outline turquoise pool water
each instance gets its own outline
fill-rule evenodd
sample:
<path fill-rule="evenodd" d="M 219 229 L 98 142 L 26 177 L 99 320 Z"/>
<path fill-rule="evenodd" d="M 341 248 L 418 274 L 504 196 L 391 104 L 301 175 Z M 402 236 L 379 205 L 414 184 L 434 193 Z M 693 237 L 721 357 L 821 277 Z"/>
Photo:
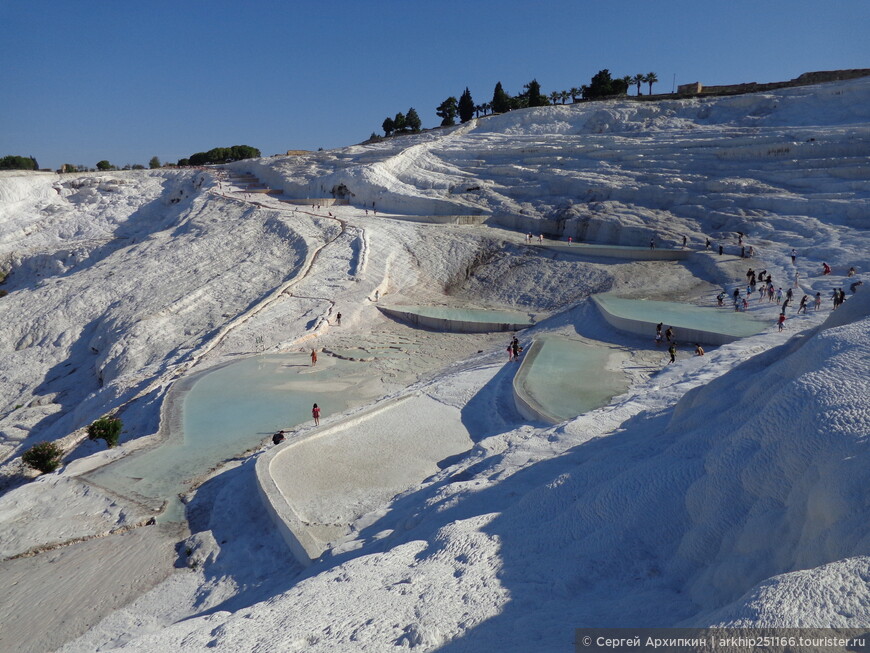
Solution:
<path fill-rule="evenodd" d="M 153 506 L 169 501 L 161 519 L 165 521 L 183 520 L 183 507 L 176 495 L 189 490 L 190 481 L 206 473 L 217 464 L 256 446 L 280 428 L 286 429 L 311 420 L 311 406 L 317 402 L 322 410 L 322 418 L 370 401 L 380 395 L 380 383 L 369 376 L 367 365 L 321 355 L 317 365 L 312 368 L 308 354 L 296 353 L 253 357 L 206 373 L 195 381 L 175 408 L 182 414 L 168 417 L 171 423 L 181 423 L 181 433 L 171 433 L 167 440 L 155 447 L 106 466 L 85 476 L 97 484 Z"/>
<path fill-rule="evenodd" d="M 481 309 L 416 306 L 397 306 L 394 310 L 417 314 L 426 317 L 458 321 L 489 323 L 512 323 L 532 325 L 534 323 L 528 312 Z"/>
<path fill-rule="evenodd" d="M 662 322 L 665 326 L 706 331 L 722 334 L 739 338 L 746 337 L 759 333 L 769 326 L 769 322 L 757 320 L 742 312 L 736 312 L 726 307 L 702 307 L 686 304 L 650 300 L 621 298 L 608 293 L 594 295 L 594 300 L 610 313 L 622 318 L 652 323 Z"/>
<path fill-rule="evenodd" d="M 563 421 L 608 404 L 613 397 L 622 393 L 628 388 L 628 379 L 621 371 L 606 369 L 612 358 L 618 354 L 618 350 L 603 344 L 596 345 L 561 337 L 547 337 L 539 340 L 539 347 L 531 360 L 526 362 L 528 369 L 519 380 L 522 391 L 547 414 L 559 421 Z"/>

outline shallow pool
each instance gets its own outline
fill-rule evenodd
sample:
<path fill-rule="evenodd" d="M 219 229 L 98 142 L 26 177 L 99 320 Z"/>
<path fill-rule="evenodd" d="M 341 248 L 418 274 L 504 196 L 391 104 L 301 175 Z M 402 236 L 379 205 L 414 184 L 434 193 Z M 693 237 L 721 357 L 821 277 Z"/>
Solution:
<path fill-rule="evenodd" d="M 563 421 L 608 404 L 613 397 L 624 392 L 628 386 L 628 378 L 618 367 L 620 360 L 624 355 L 621 350 L 602 343 L 594 344 L 567 338 L 553 336 L 537 339 L 515 382 L 515 387 L 526 402 L 530 402 L 555 422 Z"/>
<path fill-rule="evenodd" d="M 535 322 L 534 316 L 526 312 L 516 311 L 430 306 L 378 306 L 384 314 L 418 326 L 435 330 L 461 332 L 485 332 L 518 330 L 532 326 Z"/>
<path fill-rule="evenodd" d="M 170 392 L 168 421 L 179 426 L 158 446 L 130 456 L 86 475 L 88 480 L 156 508 L 169 501 L 161 520 L 178 521 L 183 520 L 183 507 L 176 495 L 188 490 L 191 481 L 205 474 L 217 464 L 256 446 L 278 429 L 286 429 L 311 420 L 312 403 L 319 403 L 324 418 L 377 398 L 380 394 L 380 382 L 370 377 L 368 365 L 322 356 L 312 368 L 308 354 L 294 353 L 252 357 L 205 373 L 194 380 L 190 387 Z"/>
<path fill-rule="evenodd" d="M 677 330 L 680 328 L 711 332 L 737 338 L 747 337 L 759 333 L 770 325 L 769 323 L 754 319 L 743 312 L 738 312 L 722 307 L 702 307 L 680 303 L 638 299 L 621 298 L 609 293 L 594 295 L 594 300 L 605 310 L 611 314 L 625 319 L 655 324 L 660 322 Z"/>

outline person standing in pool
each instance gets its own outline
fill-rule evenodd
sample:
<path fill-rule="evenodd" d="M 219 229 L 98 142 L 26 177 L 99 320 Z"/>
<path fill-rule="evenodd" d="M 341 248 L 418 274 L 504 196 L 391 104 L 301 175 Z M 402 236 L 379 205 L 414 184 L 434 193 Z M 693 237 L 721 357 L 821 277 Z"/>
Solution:
<path fill-rule="evenodd" d="M 312 349 L 310 354 L 311 360 L 311 364 L 312 366 L 316 365 L 317 361 L 317 354 L 316 349 Z"/>
<path fill-rule="evenodd" d="M 704 350 L 700 344 L 699 343 L 695 343 L 695 352 L 696 356 L 704 356 L 705 354 Z"/>
<path fill-rule="evenodd" d="M 674 334 L 673 329 L 669 326 L 667 330 L 665 332 L 665 336 L 667 340 L 669 343 L 674 342 Z"/>
<path fill-rule="evenodd" d="M 314 420 L 316 426 L 319 426 L 320 422 L 320 416 L 321 410 L 317 403 L 313 403 L 312 416 Z"/>

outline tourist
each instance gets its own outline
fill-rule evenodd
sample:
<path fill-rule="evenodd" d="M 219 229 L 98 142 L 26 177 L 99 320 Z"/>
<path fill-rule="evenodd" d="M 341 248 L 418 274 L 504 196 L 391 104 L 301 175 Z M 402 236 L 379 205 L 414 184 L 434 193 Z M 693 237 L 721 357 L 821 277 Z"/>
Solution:
<path fill-rule="evenodd" d="M 674 338 L 674 334 L 673 329 L 669 326 L 667 330 L 665 332 L 665 336 L 668 342 L 671 343 Z"/>
<path fill-rule="evenodd" d="M 718 249 L 718 253 L 721 257 L 722 254 L 723 256 L 724 248 L 722 244 L 719 244 Z"/>
<path fill-rule="evenodd" d="M 320 416 L 321 410 L 317 403 L 313 403 L 312 416 L 317 427 L 320 423 Z"/>
<path fill-rule="evenodd" d="M 699 343 L 695 343 L 695 352 L 696 356 L 704 356 L 705 354 L 704 350 Z"/>
<path fill-rule="evenodd" d="M 676 350 L 677 352 L 676 346 L 676 342 L 672 342 L 669 348 L 668 347 L 668 352 L 670 356 L 670 361 L 669 359 L 668 365 L 675 362 Z"/>
<path fill-rule="evenodd" d="M 711 242 L 709 238 L 705 238 L 705 251 L 709 251 L 711 246 Z"/>
<path fill-rule="evenodd" d="M 831 274 L 832 269 L 831 268 L 826 262 L 823 262 L 823 276 Z"/>
<path fill-rule="evenodd" d="M 540 234 L 539 235 L 539 244 L 543 244 L 544 238 L 542 233 Z"/>
<path fill-rule="evenodd" d="M 808 295 L 804 295 L 801 300 L 799 304 L 799 307 L 796 314 L 800 314 L 802 310 L 803 311 L 805 315 L 806 314 Z"/>
<path fill-rule="evenodd" d="M 337 326 L 341 326 L 341 318 L 342 316 L 340 312 L 336 314 Z"/>
<path fill-rule="evenodd" d="M 849 268 L 847 276 L 849 277 L 853 277 L 856 273 L 856 269 L 854 266 Z"/>
<path fill-rule="evenodd" d="M 310 356 L 311 360 L 311 364 L 312 366 L 316 365 L 317 361 L 317 354 L 316 349 L 312 349 L 311 352 Z"/>
<path fill-rule="evenodd" d="M 792 264 L 795 265 L 796 261 L 796 256 L 797 254 L 795 249 L 793 249 L 792 248 L 790 257 L 791 255 Z"/>
<path fill-rule="evenodd" d="M 682 237 L 682 247 L 685 248 L 686 248 L 687 244 L 687 238 L 684 234 Z"/>
<path fill-rule="evenodd" d="M 515 336 L 511 344 L 513 352 L 513 359 L 515 362 L 519 362 L 519 356 L 522 349 L 517 338 Z"/>
<path fill-rule="evenodd" d="M 822 301 L 821 293 L 817 292 L 815 296 L 815 300 L 814 302 L 815 306 L 814 310 L 818 311 L 821 307 Z"/>
<path fill-rule="evenodd" d="M 778 318 L 778 331 L 781 332 L 783 331 L 784 326 L 783 326 L 786 319 L 785 313 L 781 313 Z"/>
<path fill-rule="evenodd" d="M 718 306 L 722 307 L 724 304 L 724 299 L 725 295 L 724 291 L 718 294 L 716 298 L 717 300 Z"/>
<path fill-rule="evenodd" d="M 655 242 L 655 237 L 651 237 L 650 240 L 649 248 L 652 250 L 654 250 L 656 245 Z"/>
<path fill-rule="evenodd" d="M 285 440 L 285 430 L 280 430 L 275 433 L 272 437 L 273 444 L 277 445 Z"/>
<path fill-rule="evenodd" d="M 853 282 L 850 286 L 850 290 L 854 295 L 857 291 L 858 287 L 859 287 L 863 285 L 863 281 L 855 281 L 857 282 Z"/>

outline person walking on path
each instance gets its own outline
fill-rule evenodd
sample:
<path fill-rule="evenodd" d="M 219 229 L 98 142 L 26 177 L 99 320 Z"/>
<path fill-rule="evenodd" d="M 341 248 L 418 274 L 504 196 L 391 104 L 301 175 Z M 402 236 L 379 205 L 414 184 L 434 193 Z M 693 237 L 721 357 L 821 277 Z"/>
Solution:
<path fill-rule="evenodd" d="M 340 312 L 336 314 L 337 326 L 341 326 L 341 318 L 342 316 Z"/>
<path fill-rule="evenodd" d="M 795 249 L 793 248 L 790 255 L 791 256 L 792 264 L 795 265 L 796 263 L 796 257 L 797 253 Z"/>
<path fill-rule="evenodd" d="M 675 362 L 676 350 L 677 352 L 676 346 L 676 342 L 672 342 L 668 349 L 668 352 L 670 356 L 670 361 L 669 359 L 668 365 Z"/>
<path fill-rule="evenodd" d="M 782 332 L 784 327 L 783 326 L 786 319 L 785 313 L 781 313 L 778 318 L 778 332 Z"/>
<path fill-rule="evenodd" d="M 814 306 L 814 310 L 817 311 L 820 309 L 822 302 L 822 297 L 820 292 L 817 292 L 815 296 Z"/>
<path fill-rule="evenodd" d="M 799 304 L 799 307 L 796 314 L 800 314 L 802 310 L 806 315 L 808 295 L 804 295 L 801 300 Z"/>
<path fill-rule="evenodd" d="M 312 366 L 316 365 L 317 361 L 317 354 L 316 349 L 312 349 L 311 352 L 310 356 L 311 360 L 311 364 Z"/>
<path fill-rule="evenodd" d="M 313 403 L 312 416 L 315 422 L 315 426 L 319 426 L 320 422 L 320 418 L 321 410 L 317 403 Z"/>

